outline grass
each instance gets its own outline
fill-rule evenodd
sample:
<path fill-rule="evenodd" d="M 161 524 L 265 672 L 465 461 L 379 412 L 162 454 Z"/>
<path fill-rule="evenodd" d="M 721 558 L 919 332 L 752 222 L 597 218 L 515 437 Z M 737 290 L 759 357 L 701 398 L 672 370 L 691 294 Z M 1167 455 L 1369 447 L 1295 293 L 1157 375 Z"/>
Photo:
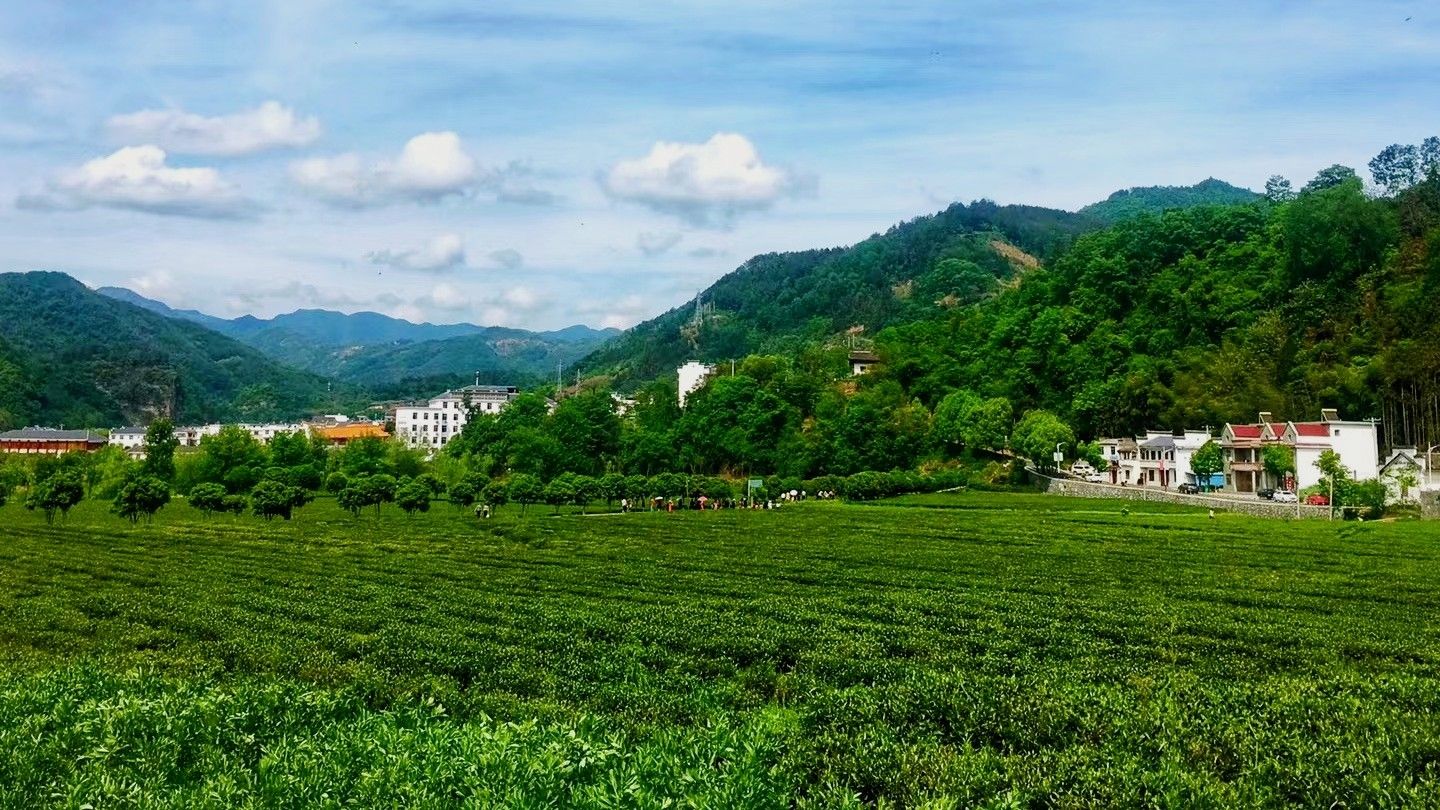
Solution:
<path fill-rule="evenodd" d="M 178 505 L 134 530 L 89 503 L 56 527 L 10 505 L 0 516 L 0 805 L 361 806 L 918 806 L 1435 806 L 1440 792 L 1439 548 L 1425 524 L 1356 525 L 1121 511 L 1136 504 L 976 493 L 898 500 L 907 506 L 806 504 L 772 512 L 648 513 L 589 519 L 507 508 L 489 524 L 439 505 L 430 515 L 351 518 L 324 501 L 305 508 L 296 523 L 201 517 Z"/>

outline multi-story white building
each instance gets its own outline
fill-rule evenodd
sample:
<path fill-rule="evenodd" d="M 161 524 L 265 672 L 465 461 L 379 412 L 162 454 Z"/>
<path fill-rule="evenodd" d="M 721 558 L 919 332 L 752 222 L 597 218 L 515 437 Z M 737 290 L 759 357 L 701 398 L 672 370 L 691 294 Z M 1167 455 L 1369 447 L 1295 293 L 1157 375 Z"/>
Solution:
<path fill-rule="evenodd" d="M 691 393 L 700 388 L 714 371 L 714 366 L 694 361 L 690 361 L 677 369 L 677 378 L 678 400 L 679 407 L 684 408 L 687 396 Z"/>
<path fill-rule="evenodd" d="M 138 458 L 144 455 L 144 441 L 147 428 L 135 426 L 129 426 L 114 429 L 109 432 L 108 444 L 123 448 L 130 456 Z"/>
<path fill-rule="evenodd" d="M 1324 451 L 1333 450 L 1355 480 L 1376 479 L 1379 475 L 1379 461 L 1377 427 L 1374 422 L 1340 420 L 1336 409 L 1322 409 L 1320 422 L 1288 422 L 1279 440 L 1294 447 L 1298 487 L 1303 488 L 1320 483 L 1322 475 L 1316 464 Z"/>
<path fill-rule="evenodd" d="M 395 423 L 396 435 L 411 447 L 442 447 L 461 432 L 471 413 L 497 414 L 520 394 L 515 386 L 472 385 L 448 391 L 425 402 L 398 406 L 395 410 Z"/>

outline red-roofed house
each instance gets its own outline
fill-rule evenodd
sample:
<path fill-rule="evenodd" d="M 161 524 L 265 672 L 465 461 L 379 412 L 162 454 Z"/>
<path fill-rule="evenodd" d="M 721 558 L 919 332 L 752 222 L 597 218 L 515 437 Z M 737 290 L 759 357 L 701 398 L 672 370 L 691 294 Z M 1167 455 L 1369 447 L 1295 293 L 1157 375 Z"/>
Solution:
<path fill-rule="evenodd" d="M 1324 451 L 1333 450 L 1340 456 L 1342 464 L 1347 467 L 1352 478 L 1359 480 L 1379 478 L 1378 436 L 1375 422 L 1340 420 L 1335 409 L 1322 409 L 1320 422 L 1289 422 L 1281 437 L 1282 442 L 1294 446 L 1299 487 L 1303 488 L 1320 483 L 1321 474 L 1315 463 Z"/>
<path fill-rule="evenodd" d="M 1227 490 L 1238 492 L 1253 492 L 1262 488 L 1277 486 L 1280 482 L 1272 481 L 1264 469 L 1261 456 L 1264 445 L 1278 442 L 1279 438 L 1270 412 L 1261 412 L 1257 424 L 1226 424 L 1222 432 L 1220 442 L 1225 463 L 1225 485 Z"/>

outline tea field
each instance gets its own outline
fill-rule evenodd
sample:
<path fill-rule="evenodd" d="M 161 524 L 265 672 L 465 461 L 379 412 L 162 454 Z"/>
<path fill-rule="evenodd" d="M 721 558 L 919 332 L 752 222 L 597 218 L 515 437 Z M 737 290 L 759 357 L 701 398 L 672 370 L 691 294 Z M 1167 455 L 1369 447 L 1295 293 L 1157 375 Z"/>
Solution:
<path fill-rule="evenodd" d="M 87 503 L 55 527 L 11 504 L 0 516 L 0 806 L 509 807 L 1053 807 L 1440 806 L 1440 533 L 1422 523 L 1352 524 L 1283 521 L 1027 495 L 973 493 L 861 506 L 811 502 L 775 511 L 577 516 L 507 507 L 489 523 L 443 505 L 410 519 L 394 511 L 355 518 L 322 500 L 288 523 L 198 515 L 179 503 L 135 528 Z"/>

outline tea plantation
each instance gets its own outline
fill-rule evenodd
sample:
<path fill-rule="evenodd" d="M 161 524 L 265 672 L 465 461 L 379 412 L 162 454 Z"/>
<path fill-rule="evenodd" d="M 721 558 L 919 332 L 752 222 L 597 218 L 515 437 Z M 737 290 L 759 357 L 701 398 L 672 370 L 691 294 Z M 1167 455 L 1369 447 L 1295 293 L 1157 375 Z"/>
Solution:
<path fill-rule="evenodd" d="M 863 506 L 811 502 L 775 511 L 577 516 L 507 507 L 488 523 L 440 504 L 428 515 L 351 515 L 322 500 L 289 522 L 202 516 L 177 503 L 134 529 L 89 502 L 53 526 L 11 504 L 0 520 L 0 806 L 529 807 L 1036 807 L 1438 806 L 1440 798 L 1440 535 L 1422 523 L 1362 524 L 1281 521 L 1016 494 L 961 494 Z"/>

